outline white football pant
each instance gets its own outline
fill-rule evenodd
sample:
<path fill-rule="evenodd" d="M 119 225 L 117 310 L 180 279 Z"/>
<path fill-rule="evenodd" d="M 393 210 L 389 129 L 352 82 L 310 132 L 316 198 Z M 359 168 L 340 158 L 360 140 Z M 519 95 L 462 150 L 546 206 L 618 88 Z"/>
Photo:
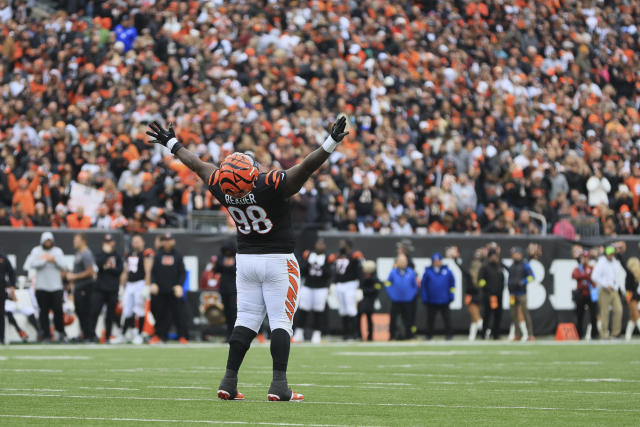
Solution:
<path fill-rule="evenodd" d="M 360 283 L 356 280 L 352 281 L 339 283 L 336 284 L 336 290 L 339 302 L 339 306 L 338 311 L 340 316 L 348 316 L 353 317 L 357 315 L 357 291 Z"/>
<path fill-rule="evenodd" d="M 122 313 L 124 318 L 132 317 L 134 314 L 140 318 L 145 315 L 145 299 L 144 295 L 145 287 L 145 281 L 143 280 L 132 282 L 127 282 L 125 286 L 124 293 L 122 299 Z"/>
<path fill-rule="evenodd" d="M 267 313 L 271 330 L 283 329 L 293 336 L 292 326 L 294 315 L 298 307 L 300 279 L 299 266 L 294 254 L 236 254 L 236 261 L 237 275 L 236 279 L 238 315 L 234 326 L 245 326 L 257 333 L 260 329 L 266 313 Z"/>
<path fill-rule="evenodd" d="M 324 312 L 327 300 L 329 289 L 327 288 L 310 288 L 303 285 L 300 291 L 300 299 L 299 308 L 304 311 Z"/>

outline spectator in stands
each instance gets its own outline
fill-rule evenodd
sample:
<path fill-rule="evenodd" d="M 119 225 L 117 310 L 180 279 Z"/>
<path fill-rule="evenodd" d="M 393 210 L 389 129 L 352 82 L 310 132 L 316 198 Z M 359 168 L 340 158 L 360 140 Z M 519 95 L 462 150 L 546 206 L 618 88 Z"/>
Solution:
<path fill-rule="evenodd" d="M 400 254 L 396 259 L 394 267 L 388 276 L 385 289 L 391 301 L 390 330 L 390 339 L 413 339 L 416 329 L 413 316 L 416 309 L 411 305 L 415 305 L 415 298 L 418 292 L 417 280 L 417 276 L 414 270 L 408 266 L 408 262 L 407 258 L 404 254 Z M 397 324 L 400 319 L 403 325 L 404 331 L 398 335 Z"/>
<path fill-rule="evenodd" d="M 579 338 L 596 338 L 598 333 L 597 320 L 597 304 L 592 297 L 592 290 L 597 286 L 592 282 L 591 277 L 593 268 L 590 264 L 590 256 L 588 251 L 582 251 L 578 258 L 578 266 L 573 270 L 572 277 L 576 281 L 577 286 L 573 293 L 573 299 L 576 306 L 577 324 L 577 330 Z M 586 335 L 583 333 L 585 309 L 588 309 L 590 318 L 590 325 L 587 329 Z"/>
<path fill-rule="evenodd" d="M 529 264 L 524 258 L 524 250 L 520 247 L 513 247 L 511 251 L 513 263 L 508 269 L 508 286 L 510 298 L 511 323 L 515 330 L 515 339 L 525 341 L 534 339 L 534 333 L 530 314 L 527 305 L 527 285 L 534 281 L 534 273 Z M 518 320 L 518 311 L 521 311 L 524 318 L 523 322 Z"/>
<path fill-rule="evenodd" d="M 606 246 L 604 255 L 600 256 L 594 268 L 591 276 L 593 281 L 599 289 L 598 303 L 599 305 L 601 325 L 601 337 L 605 339 L 611 337 L 617 338 L 621 332 L 622 312 L 622 306 L 619 293 L 622 287 L 619 282 L 618 275 L 622 267 L 615 257 L 615 248 L 612 246 Z M 609 321 L 610 309 L 612 318 L 611 327 L 611 331 L 609 331 Z"/>
<path fill-rule="evenodd" d="M 58 340 L 63 342 L 67 340 L 63 320 L 63 291 L 62 274 L 67 268 L 63 258 L 63 251 L 58 247 L 54 246 L 54 235 L 50 232 L 43 232 L 40 239 L 40 245 L 33 248 L 25 262 L 24 270 L 35 270 L 35 278 L 36 297 L 40 310 L 39 317 L 43 341 L 47 342 L 52 340 L 49 319 L 49 311 L 53 312 L 54 327 L 58 334 Z"/>
<path fill-rule="evenodd" d="M 526 7 L 452 2 L 419 4 L 364 0 L 341 9 L 273 0 L 256 15 L 246 13 L 247 4 L 220 2 L 168 7 L 162 1 L 139 7 L 123 2 L 105 7 L 89 2 L 66 5 L 69 13 L 27 14 L 24 7 L 3 8 L 5 105 L 0 120 L 0 131 L 6 141 L 0 149 L 0 170 L 9 167 L 13 174 L 8 195 L 0 173 L 0 205 L 20 203 L 30 217 L 30 198 L 17 184 L 24 177 L 32 198 L 52 208 L 66 202 L 71 180 L 105 188 L 110 172 L 122 193 L 123 215 L 129 221 L 134 215 L 143 172 L 152 174 L 154 184 L 174 180 L 175 188 L 157 206 L 179 215 L 189 214 L 185 206 L 167 198 L 196 193 L 192 174 L 163 160 L 162 152 L 145 145 L 141 127 L 153 120 L 175 122 L 178 135 L 200 155 L 218 162 L 231 151 L 252 149 L 266 169 L 284 167 L 322 141 L 331 105 L 341 105 L 349 112 L 354 133 L 308 185 L 303 196 L 312 207 L 316 193 L 318 222 L 332 228 L 387 233 L 402 212 L 414 231 L 438 234 L 450 232 L 533 232 L 505 222 L 505 212 L 529 210 L 544 214 L 550 231 L 562 220 L 557 234 L 568 235 L 586 217 L 608 233 L 635 233 L 638 227 L 618 226 L 609 214 L 593 215 L 598 206 L 591 198 L 566 217 L 561 198 L 572 189 L 586 198 L 599 168 L 613 190 L 624 184 L 630 191 L 629 213 L 636 218 L 640 196 L 640 156 L 637 147 L 640 136 L 639 92 L 634 79 L 640 64 L 636 45 L 640 15 L 624 2 L 600 2 L 583 9 L 571 2 L 530 4 Z M 471 212 L 482 218 L 484 209 L 501 198 L 507 201 L 507 209 L 495 208 L 491 220 L 474 223 Z M 24 40 L 48 41 L 27 49 Z M 313 209 L 307 207 L 305 221 L 314 221 Z M 85 58 L 79 66 L 67 60 L 72 57 Z M 554 32 L 553 23 L 562 21 L 563 30 Z M 595 19 L 594 16 L 614 16 L 619 19 Z M 371 18 L 370 11 L 385 10 Z M 366 215 L 375 217 L 368 227 Z"/>
<path fill-rule="evenodd" d="M 86 229 L 90 228 L 92 222 L 90 217 L 84 214 L 84 208 L 81 206 L 77 206 L 74 212 L 67 215 L 67 227 L 71 229 Z"/>
<path fill-rule="evenodd" d="M 452 334 L 449 304 L 454 300 L 455 284 L 454 276 L 448 267 L 442 263 L 442 255 L 436 252 L 432 257 L 432 265 L 426 269 L 421 282 L 421 292 L 422 302 L 426 305 L 427 313 L 426 338 L 428 340 L 432 339 L 436 313 L 441 313 L 444 322 L 445 336 L 447 340 L 452 340 Z"/>
<path fill-rule="evenodd" d="M 122 256 L 115 250 L 115 240 L 111 234 L 105 234 L 100 253 L 96 253 L 95 262 L 98 267 L 97 276 L 94 287 L 91 292 L 91 321 L 90 330 L 86 332 L 90 334 L 90 340 L 96 340 L 95 331 L 99 315 L 105 306 L 105 317 L 104 321 L 105 327 L 103 342 L 118 343 L 111 333 L 113 324 L 117 319 L 115 313 L 116 306 L 118 302 L 118 294 L 122 279 L 122 274 L 124 267 L 124 261 Z"/>
<path fill-rule="evenodd" d="M 51 219 L 49 214 L 47 213 L 45 204 L 42 202 L 37 202 L 35 205 L 35 212 L 31 219 L 34 226 L 43 227 L 47 227 L 51 226 Z"/>

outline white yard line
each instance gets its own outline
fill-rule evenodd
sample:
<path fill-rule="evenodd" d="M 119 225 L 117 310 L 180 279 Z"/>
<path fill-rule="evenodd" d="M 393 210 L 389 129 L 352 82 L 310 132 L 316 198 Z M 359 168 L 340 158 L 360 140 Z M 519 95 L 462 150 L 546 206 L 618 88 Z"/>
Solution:
<path fill-rule="evenodd" d="M 634 339 L 629 342 L 623 341 L 577 341 L 573 342 L 548 340 L 543 339 L 532 342 L 518 342 L 514 343 L 507 341 L 478 341 L 470 342 L 462 339 L 452 341 L 440 340 L 433 341 L 387 342 L 329 342 L 321 344 L 301 343 L 294 344 L 295 347 L 322 348 L 377 348 L 420 347 L 424 348 L 443 347 L 472 347 L 479 350 L 490 350 L 494 347 L 526 348 L 526 351 L 532 350 L 536 347 L 546 346 L 619 346 L 640 345 L 640 339 Z M 127 349 L 139 351 L 160 349 L 195 349 L 228 348 L 228 344 L 222 343 L 190 343 L 186 345 L 170 344 L 155 346 L 138 346 L 127 344 L 114 345 L 86 344 L 77 344 L 17 345 L 4 346 L 3 351 L 29 351 L 42 350 L 46 351 L 57 350 L 74 350 L 78 349 L 89 350 L 116 350 Z M 251 347 L 269 347 L 269 342 L 261 344 L 256 342 Z M 514 352 L 519 350 L 505 350 Z"/>
<path fill-rule="evenodd" d="M 15 356 L 10 356 L 11 359 L 28 360 L 89 360 L 93 358 L 87 356 L 83 356 L 61 355 L 57 356 L 53 355 L 42 356 L 34 355 L 19 355 Z"/>
<path fill-rule="evenodd" d="M 354 402 L 336 402 L 306 401 L 303 404 L 311 405 L 352 406 L 387 407 L 439 408 L 448 409 L 477 409 L 481 410 L 494 409 L 509 409 L 539 411 L 564 411 L 595 412 L 622 413 L 640 413 L 640 409 L 623 409 L 601 408 L 594 407 L 588 408 L 572 408 L 550 407 L 494 405 L 488 405 L 484 406 L 478 405 L 438 404 L 402 403 L 376 403 Z M 208 402 L 217 401 L 217 399 L 210 398 L 150 397 L 126 396 L 102 396 L 80 395 L 45 394 L 13 393 L 0 393 L 0 396 L 41 397 L 53 397 L 67 399 L 80 399 L 91 400 L 95 399 L 136 400 L 163 401 L 199 401 Z M 260 400 L 247 400 L 243 403 L 267 403 L 266 401 Z"/>
<path fill-rule="evenodd" d="M 124 391 L 140 391 L 140 389 L 138 388 L 115 387 L 94 387 L 80 386 L 76 388 L 88 390 L 105 390 Z"/>
<path fill-rule="evenodd" d="M 132 422 L 147 423 L 151 423 L 206 424 L 224 424 L 247 425 L 264 425 L 287 426 L 304 426 L 327 427 L 341 427 L 344 425 L 338 424 L 314 424 L 292 423 L 242 421 L 202 420 L 159 419 L 131 418 L 86 417 L 72 416 L 48 416 L 26 415 L 0 414 L 0 418 L 29 419 L 52 420 L 68 420 L 91 421 L 107 421 L 131 423 Z"/>
<path fill-rule="evenodd" d="M 212 390 L 214 389 L 210 387 L 192 386 L 147 386 L 147 388 L 156 389 L 185 389 L 204 390 Z"/>

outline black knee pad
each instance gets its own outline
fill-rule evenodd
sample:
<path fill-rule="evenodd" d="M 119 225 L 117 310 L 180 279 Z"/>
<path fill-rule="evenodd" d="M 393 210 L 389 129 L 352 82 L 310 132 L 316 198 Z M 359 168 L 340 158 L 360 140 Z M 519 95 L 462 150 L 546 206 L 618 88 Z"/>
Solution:
<path fill-rule="evenodd" d="M 229 339 L 229 344 L 237 343 L 248 349 L 250 346 L 253 340 L 257 335 L 257 333 L 250 329 L 243 326 L 236 326 L 233 330 Z"/>

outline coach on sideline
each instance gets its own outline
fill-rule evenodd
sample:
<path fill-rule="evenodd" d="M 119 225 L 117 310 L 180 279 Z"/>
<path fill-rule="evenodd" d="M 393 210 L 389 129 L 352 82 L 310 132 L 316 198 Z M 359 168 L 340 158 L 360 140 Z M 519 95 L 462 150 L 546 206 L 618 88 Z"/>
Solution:
<path fill-rule="evenodd" d="M 186 321 L 186 306 L 183 297 L 183 286 L 186 276 L 186 271 L 182 255 L 175 248 L 175 241 L 170 233 L 165 233 L 160 238 L 160 247 L 154 258 L 151 274 L 151 292 L 154 296 L 156 324 L 156 334 L 149 343 L 156 344 L 167 340 L 171 318 L 175 323 L 180 343 L 186 343 L 188 336 Z"/>
<path fill-rule="evenodd" d="M 63 256 L 63 251 L 58 247 L 54 246 L 54 235 L 50 232 L 45 232 L 41 234 L 40 245 L 33 248 L 25 263 L 25 270 L 35 269 L 35 279 L 36 299 L 40 310 L 39 319 L 44 341 L 49 341 L 51 337 L 49 318 L 49 312 L 53 310 L 54 325 L 61 341 L 66 341 L 63 319 L 63 285 L 61 273 L 66 271 Z"/>

